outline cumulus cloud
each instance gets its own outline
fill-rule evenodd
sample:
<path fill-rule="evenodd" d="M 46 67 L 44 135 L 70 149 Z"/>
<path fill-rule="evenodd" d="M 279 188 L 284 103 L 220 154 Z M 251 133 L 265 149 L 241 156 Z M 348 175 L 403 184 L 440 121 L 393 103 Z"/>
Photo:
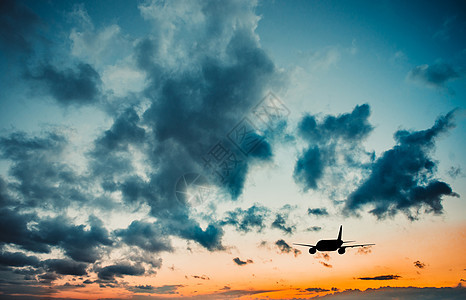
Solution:
<path fill-rule="evenodd" d="M 371 174 L 356 190 L 351 193 L 346 202 L 344 208 L 346 212 L 354 212 L 367 205 L 375 207 L 369 212 L 380 218 L 394 215 L 402 211 L 412 220 L 416 219 L 423 207 L 425 212 L 439 214 L 443 212 L 442 200 L 444 196 L 458 196 L 448 184 L 439 180 L 434 177 L 437 164 L 431 157 L 437 137 L 455 126 L 454 121 L 454 110 L 447 114 L 439 117 L 431 128 L 425 130 L 415 131 L 399 130 L 394 135 L 397 144 L 391 149 L 384 152 L 371 166 Z"/>
<path fill-rule="evenodd" d="M 368 120 L 370 113 L 370 108 L 368 104 L 356 106 L 351 113 L 346 113 L 335 117 L 330 115 L 319 121 L 315 115 L 308 114 L 303 117 L 298 125 L 298 134 L 307 143 L 307 147 L 299 154 L 294 170 L 293 174 L 295 182 L 302 186 L 303 190 L 316 189 L 327 168 L 332 166 L 339 165 L 349 167 L 360 164 L 357 159 L 362 154 L 369 154 L 364 152 L 360 144 L 369 134 L 373 129 Z M 341 155 L 344 159 L 338 159 Z"/>

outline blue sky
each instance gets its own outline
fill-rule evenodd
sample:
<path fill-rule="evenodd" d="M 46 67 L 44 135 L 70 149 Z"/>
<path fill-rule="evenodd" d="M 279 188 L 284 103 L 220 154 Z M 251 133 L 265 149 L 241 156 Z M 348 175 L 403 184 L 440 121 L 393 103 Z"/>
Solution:
<path fill-rule="evenodd" d="M 453 288 L 464 280 L 464 259 L 456 249 L 464 249 L 464 236 L 454 237 L 465 230 L 465 133 L 466 11 L 462 1 L 136 1 L 5 1 L 0 6 L 0 215 L 0 293 L 16 295 L 22 286 L 28 286 L 23 295 L 80 298 L 104 297 L 233 298 L 305 298 L 360 289 L 362 298 L 370 287 L 381 295 L 407 292 L 403 289 L 385 290 L 381 286 L 414 287 L 419 298 L 427 291 L 464 296 L 464 288 Z M 293 248 L 292 242 L 312 243 L 321 238 L 333 237 L 341 224 L 350 238 L 378 246 L 345 254 L 308 256 L 306 249 Z M 438 249 L 433 239 L 414 240 L 427 234 L 453 246 L 446 253 L 420 253 L 419 249 Z"/>

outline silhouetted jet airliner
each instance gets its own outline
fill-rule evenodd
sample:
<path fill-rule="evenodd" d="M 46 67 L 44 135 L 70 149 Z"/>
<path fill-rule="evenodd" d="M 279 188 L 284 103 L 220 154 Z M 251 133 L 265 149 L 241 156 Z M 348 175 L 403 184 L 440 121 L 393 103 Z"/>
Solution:
<path fill-rule="evenodd" d="M 339 255 L 340 254 L 344 254 L 346 248 L 361 247 L 373 245 L 376 245 L 374 244 L 369 244 L 351 245 L 347 245 L 343 246 L 344 242 L 345 243 L 355 242 L 353 241 L 342 241 L 342 226 L 340 226 L 339 234 L 337 239 L 327 240 L 322 240 L 318 241 L 316 245 L 314 245 L 294 243 L 294 245 L 297 245 L 310 247 L 309 249 L 309 253 L 311 254 L 315 254 L 317 250 L 320 251 L 334 251 L 338 250 Z"/>

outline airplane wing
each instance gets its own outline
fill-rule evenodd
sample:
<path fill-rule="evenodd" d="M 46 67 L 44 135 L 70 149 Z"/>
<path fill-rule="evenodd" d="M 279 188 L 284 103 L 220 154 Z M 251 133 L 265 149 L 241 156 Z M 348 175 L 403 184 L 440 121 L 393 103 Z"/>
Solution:
<path fill-rule="evenodd" d="M 316 247 L 313 245 L 305 244 L 293 243 L 293 245 L 297 245 L 311 247 Z"/>
<path fill-rule="evenodd" d="M 343 248 L 349 248 L 358 247 L 362 247 L 374 245 L 376 244 L 361 244 L 359 245 L 347 245 L 340 247 Z"/>

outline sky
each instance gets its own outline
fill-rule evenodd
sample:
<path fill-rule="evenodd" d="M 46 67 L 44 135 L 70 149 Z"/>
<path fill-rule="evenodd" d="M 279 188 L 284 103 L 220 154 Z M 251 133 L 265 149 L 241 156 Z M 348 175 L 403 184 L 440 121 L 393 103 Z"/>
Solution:
<path fill-rule="evenodd" d="M 0 293 L 1 299 L 366 299 L 464 299 L 466 230 L 466 137 L 466 8 L 463 1 L 47 1 L 5 1 L 0 2 Z M 342 224 L 343 240 L 376 245 L 349 249 L 342 256 L 336 252 L 308 253 L 308 248 L 293 243 L 315 244 L 320 239 L 335 239 Z"/>

